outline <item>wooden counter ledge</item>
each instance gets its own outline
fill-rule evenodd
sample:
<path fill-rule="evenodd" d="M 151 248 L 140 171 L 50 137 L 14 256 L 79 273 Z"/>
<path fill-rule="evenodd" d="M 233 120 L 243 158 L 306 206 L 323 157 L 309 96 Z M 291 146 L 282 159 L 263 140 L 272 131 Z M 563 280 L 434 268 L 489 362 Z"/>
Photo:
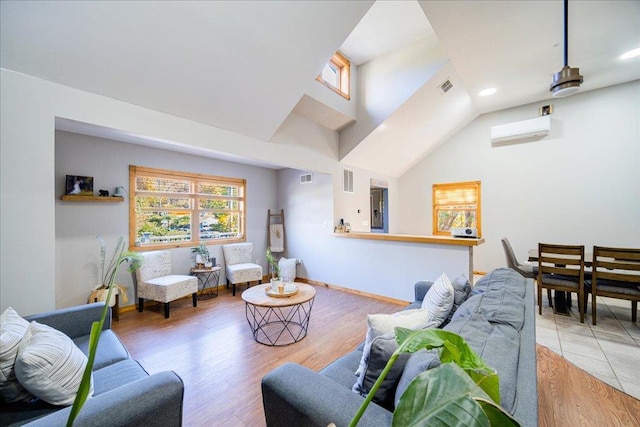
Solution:
<path fill-rule="evenodd" d="M 373 240 L 393 241 L 417 243 L 468 246 L 477 246 L 485 242 L 484 238 L 456 238 L 449 236 L 427 236 L 419 235 L 397 234 L 357 232 L 348 232 L 344 233 L 334 233 L 334 236 L 344 238 L 364 239 Z"/>

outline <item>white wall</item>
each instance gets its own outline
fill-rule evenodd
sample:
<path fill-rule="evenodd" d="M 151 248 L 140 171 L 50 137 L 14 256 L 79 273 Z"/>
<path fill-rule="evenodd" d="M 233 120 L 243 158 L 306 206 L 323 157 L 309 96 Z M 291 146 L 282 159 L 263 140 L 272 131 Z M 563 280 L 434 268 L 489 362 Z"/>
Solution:
<path fill-rule="evenodd" d="M 263 255 L 266 249 L 266 218 L 268 209 L 274 209 L 276 205 L 276 170 L 223 161 L 66 132 L 57 131 L 55 149 L 55 187 L 57 196 L 64 194 L 65 175 L 94 176 L 94 192 L 104 188 L 112 193 L 115 186 L 123 186 L 128 189 L 129 165 L 133 165 L 245 179 L 247 203 L 246 224 L 247 241 L 254 243 L 254 256 L 266 271 L 266 262 Z M 124 203 L 84 203 L 64 202 L 57 197 L 55 202 L 56 234 L 56 307 L 66 307 L 85 303 L 91 289 L 99 283 L 98 273 L 99 246 L 95 235 L 101 235 L 107 243 L 108 256 L 113 249 L 119 236 L 124 236 L 128 243 L 129 217 L 129 202 L 126 197 Z M 172 269 L 175 274 L 188 274 L 195 261 L 190 248 L 172 249 Z M 118 282 L 128 288 L 129 304 L 134 304 L 135 297 L 131 276 L 124 267 L 119 271 Z M 224 266 L 220 243 L 209 242 L 210 253 L 217 258 L 217 262 Z M 224 283 L 224 274 L 221 274 L 220 283 Z"/>
<path fill-rule="evenodd" d="M 303 171 L 286 169 L 278 172 L 278 204 L 285 212 L 285 236 L 287 248 L 287 257 L 302 259 L 303 263 L 297 270 L 298 276 L 330 284 L 407 301 L 414 300 L 413 285 L 417 280 L 434 280 L 444 272 L 452 278 L 468 273 L 468 247 L 435 245 L 342 238 L 333 236 L 332 203 L 334 190 L 332 177 L 326 174 L 314 173 L 312 183 L 300 184 L 299 176 Z"/>
<path fill-rule="evenodd" d="M 401 233 L 432 234 L 431 191 L 433 183 L 482 180 L 482 228 L 486 243 L 475 250 L 475 270 L 486 271 L 506 264 L 500 239 L 505 236 L 510 239 L 518 257 L 524 260 L 528 249 L 536 247 L 538 242 L 583 244 L 589 249 L 593 244 L 636 247 L 640 246 L 640 80 L 613 87 L 577 94 L 569 98 L 552 100 L 551 133 L 542 140 L 504 146 L 492 146 L 489 138 L 491 126 L 537 117 L 540 103 L 518 107 L 480 116 L 415 167 L 399 179 L 401 227 Z"/>
<path fill-rule="evenodd" d="M 400 50 L 378 57 L 358 67 L 358 84 L 355 98 L 357 117 L 356 122 L 343 129 L 340 133 L 340 159 L 344 157 L 391 114 L 396 110 L 433 76 L 444 64 L 446 60 L 444 53 L 437 43 L 430 43 L 430 39 L 425 39 L 413 43 Z"/>

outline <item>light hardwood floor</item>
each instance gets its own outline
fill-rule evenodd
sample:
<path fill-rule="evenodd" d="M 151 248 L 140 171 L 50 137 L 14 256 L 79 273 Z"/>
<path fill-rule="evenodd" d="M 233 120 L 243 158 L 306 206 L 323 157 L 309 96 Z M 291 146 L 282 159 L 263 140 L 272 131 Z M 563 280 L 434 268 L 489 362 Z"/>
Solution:
<path fill-rule="evenodd" d="M 254 341 L 245 317 L 245 306 L 240 296 L 233 297 L 222 288 L 218 298 L 199 301 L 197 309 L 192 307 L 190 298 L 172 303 L 171 319 L 164 319 L 160 306 L 145 308 L 145 312 L 128 311 L 120 314 L 120 322 L 113 322 L 113 327 L 134 357 L 151 373 L 173 369 L 185 382 L 184 425 L 189 426 L 265 426 L 259 381 L 266 373 L 287 361 L 293 361 L 317 370 L 356 347 L 364 338 L 366 331 L 366 315 L 370 313 L 391 313 L 402 309 L 402 305 L 316 286 L 316 296 L 307 337 L 298 343 L 283 347 L 267 347 Z M 572 420 L 587 409 L 596 411 L 606 417 L 615 413 L 615 420 L 626 420 L 620 413 L 640 413 L 639 401 L 612 389 L 620 396 L 615 400 L 608 400 L 614 392 L 608 391 L 603 395 L 593 394 L 592 380 L 598 381 L 578 369 L 569 379 L 564 374 L 564 364 L 559 371 L 551 357 L 545 357 L 545 370 L 539 362 L 540 418 L 542 426 L 560 425 L 559 420 Z M 580 396 L 580 406 L 562 403 L 571 396 Z M 580 425 L 603 425 L 582 419 Z M 640 420 L 635 424 L 609 424 L 614 425 L 640 425 Z M 579 373 L 585 375 L 588 382 L 584 382 Z"/>

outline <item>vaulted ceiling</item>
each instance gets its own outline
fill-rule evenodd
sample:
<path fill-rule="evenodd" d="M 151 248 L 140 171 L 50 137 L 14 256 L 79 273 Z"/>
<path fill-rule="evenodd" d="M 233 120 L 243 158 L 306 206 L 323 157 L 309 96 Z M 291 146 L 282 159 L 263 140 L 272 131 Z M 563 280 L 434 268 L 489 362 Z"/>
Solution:
<path fill-rule="evenodd" d="M 390 176 L 400 175 L 480 113 L 551 99 L 548 87 L 552 75 L 562 67 L 562 1 L 409 1 L 379 2 L 367 1 L 144 2 L 2 1 L 0 13 L 0 67 L 5 68 L 242 134 L 268 143 L 291 114 L 301 114 L 338 133 L 340 148 L 335 160 Z M 622 53 L 640 46 L 640 1 L 570 1 L 569 65 L 580 68 L 585 80 L 582 91 L 590 90 L 640 78 L 640 58 L 624 62 L 618 59 Z M 330 103 L 310 97 L 316 76 L 331 55 L 340 48 L 352 57 L 355 74 L 409 46 L 425 56 L 407 64 L 419 64 L 420 70 L 394 70 L 401 75 L 419 75 L 421 80 L 410 81 L 411 88 L 393 87 L 377 88 L 399 96 L 378 116 L 368 115 L 362 88 L 351 89 L 360 108 L 351 116 Z M 448 78 L 455 88 L 445 96 L 438 92 L 438 85 Z M 494 96 L 482 98 L 477 93 L 488 86 L 498 89 Z M 396 157 L 389 163 L 389 150 Z"/>

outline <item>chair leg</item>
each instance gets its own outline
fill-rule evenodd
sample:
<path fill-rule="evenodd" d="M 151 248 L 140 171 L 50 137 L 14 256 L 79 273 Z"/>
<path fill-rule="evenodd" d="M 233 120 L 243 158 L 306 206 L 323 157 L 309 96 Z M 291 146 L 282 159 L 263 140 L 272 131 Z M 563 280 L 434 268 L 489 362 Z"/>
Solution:
<path fill-rule="evenodd" d="M 170 308 L 170 304 L 171 303 L 167 302 L 165 303 L 164 304 L 164 315 L 165 319 L 168 318 L 169 318 Z"/>
<path fill-rule="evenodd" d="M 143 312 L 143 303 L 144 299 L 143 298 L 139 298 L 138 301 L 138 312 Z"/>
<path fill-rule="evenodd" d="M 551 289 L 548 288 L 547 291 L 548 303 L 550 307 L 553 307 L 552 297 L 552 293 Z"/>
<path fill-rule="evenodd" d="M 636 323 L 637 321 L 637 301 L 632 301 L 632 322 Z"/>
<path fill-rule="evenodd" d="M 586 302 L 584 301 L 585 297 L 585 295 L 580 293 L 578 293 L 578 305 L 580 317 L 580 323 L 584 323 L 585 312 L 585 308 Z"/>
<path fill-rule="evenodd" d="M 193 307 L 197 307 L 197 292 L 195 293 L 193 293 L 192 296 Z"/>
<path fill-rule="evenodd" d="M 228 290 L 230 283 L 228 277 L 226 280 L 226 287 Z"/>
<path fill-rule="evenodd" d="M 594 292 L 595 288 L 592 288 L 591 294 L 592 298 L 592 324 L 595 325 L 596 325 L 597 310 L 596 297 L 596 293 Z"/>
<path fill-rule="evenodd" d="M 236 285 L 234 282 L 232 285 L 232 296 L 235 296 L 236 294 Z"/>
<path fill-rule="evenodd" d="M 538 304 L 539 310 L 539 315 L 542 315 L 542 288 L 540 284 L 538 284 L 537 295 Z"/>

